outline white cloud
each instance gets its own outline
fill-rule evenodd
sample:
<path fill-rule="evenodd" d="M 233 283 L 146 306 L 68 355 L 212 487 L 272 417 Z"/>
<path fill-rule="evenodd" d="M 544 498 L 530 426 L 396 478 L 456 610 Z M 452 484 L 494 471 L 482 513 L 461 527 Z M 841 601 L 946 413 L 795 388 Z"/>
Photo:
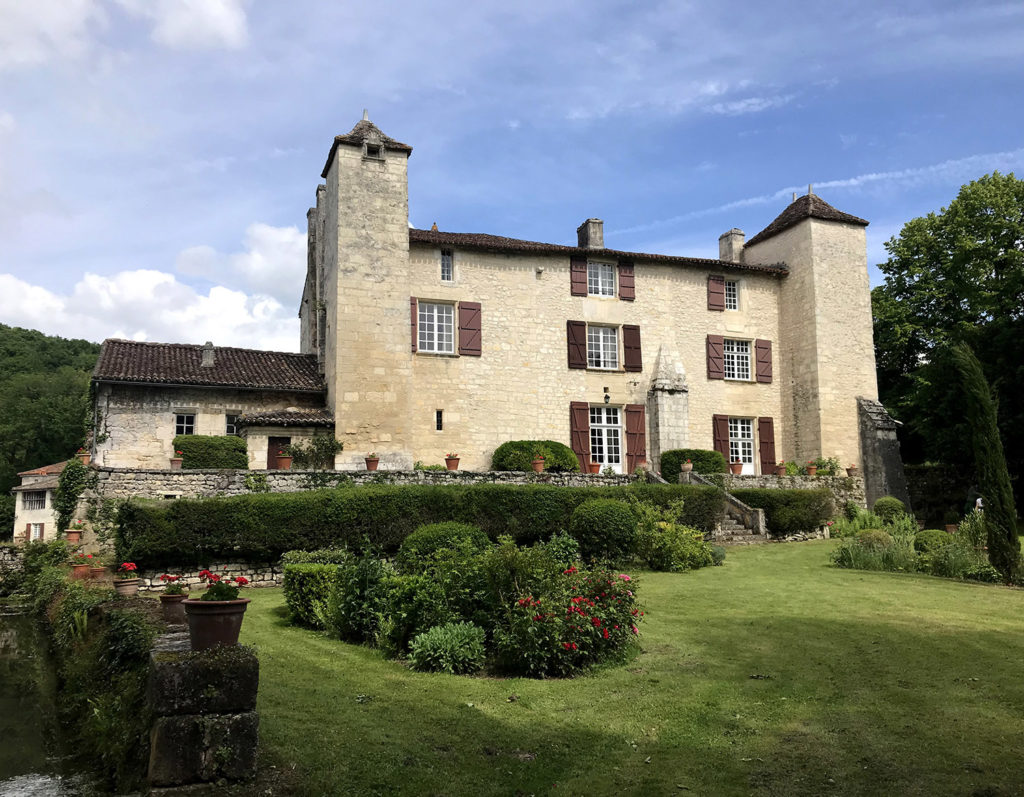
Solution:
<path fill-rule="evenodd" d="M 796 94 L 758 97 L 750 97 L 738 100 L 714 103 L 707 108 L 708 112 L 723 115 L 734 116 L 752 113 L 756 113 L 785 106 L 796 98 Z"/>
<path fill-rule="evenodd" d="M 173 49 L 204 49 L 221 48 L 236 49 L 246 46 L 248 38 L 247 20 L 242 0 L 117 0 L 130 13 L 147 18 L 153 22 L 152 37 L 155 42 Z"/>
<path fill-rule="evenodd" d="M 98 0 L 0 0 L 0 70 L 30 67 L 45 63 L 56 58 L 73 58 L 86 52 L 91 47 L 92 29 L 105 23 L 105 14 Z"/>

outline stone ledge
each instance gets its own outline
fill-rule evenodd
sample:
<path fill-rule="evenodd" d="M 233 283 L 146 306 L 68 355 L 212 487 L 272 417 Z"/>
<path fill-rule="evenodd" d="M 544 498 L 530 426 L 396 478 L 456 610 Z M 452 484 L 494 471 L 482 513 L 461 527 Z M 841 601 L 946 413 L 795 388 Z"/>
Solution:
<path fill-rule="evenodd" d="M 149 783 L 156 787 L 173 786 L 221 779 L 240 780 L 251 778 L 256 770 L 259 722 L 257 712 L 214 715 L 210 714 L 157 717 L 153 724 L 150 735 Z"/>
<path fill-rule="evenodd" d="M 239 646 L 226 647 L 196 652 L 181 651 L 180 644 L 171 649 L 167 646 L 152 651 L 148 685 L 148 697 L 150 706 L 155 713 L 162 716 L 200 714 L 230 714 L 255 711 L 259 678 L 259 661 L 250 649 Z M 187 647 L 187 632 L 175 636 L 184 636 Z"/>

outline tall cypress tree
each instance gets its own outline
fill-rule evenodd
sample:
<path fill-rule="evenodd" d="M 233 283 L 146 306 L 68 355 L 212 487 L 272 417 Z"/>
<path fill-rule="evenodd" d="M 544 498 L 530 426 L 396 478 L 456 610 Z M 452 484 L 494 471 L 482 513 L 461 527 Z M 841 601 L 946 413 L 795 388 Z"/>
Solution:
<path fill-rule="evenodd" d="M 978 360 L 967 344 L 959 343 L 951 347 L 952 358 L 959 372 L 966 417 L 970 428 L 974 458 L 982 496 L 990 562 L 1003 576 L 1008 583 L 1019 577 L 1020 561 L 1020 545 L 1016 527 L 1016 510 L 1003 448 L 997 426 L 996 409 L 989 386 Z"/>

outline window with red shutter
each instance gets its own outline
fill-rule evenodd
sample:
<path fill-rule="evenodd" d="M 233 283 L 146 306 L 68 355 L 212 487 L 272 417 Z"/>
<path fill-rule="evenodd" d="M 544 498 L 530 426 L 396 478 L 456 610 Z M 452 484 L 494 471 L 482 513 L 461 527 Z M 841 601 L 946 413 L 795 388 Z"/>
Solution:
<path fill-rule="evenodd" d="M 459 328 L 459 354 L 465 356 L 481 356 L 481 303 L 469 302 L 459 302 L 458 306 Z"/>
<path fill-rule="evenodd" d="M 570 259 L 570 267 L 571 295 L 576 296 L 586 296 L 588 292 L 587 281 L 587 259 L 574 257 Z"/>
<path fill-rule="evenodd" d="M 758 418 L 758 430 L 759 454 L 762 475 L 773 473 L 776 462 L 774 431 L 773 419 L 769 417 Z"/>
<path fill-rule="evenodd" d="M 714 450 L 719 451 L 723 456 L 728 464 L 730 460 L 729 441 L 729 416 L 716 414 L 713 417 L 713 444 Z"/>
<path fill-rule="evenodd" d="M 620 262 L 618 266 L 619 300 L 635 301 L 635 293 L 634 268 L 632 263 L 626 262 Z"/>
<path fill-rule="evenodd" d="M 770 340 L 757 339 L 755 343 L 756 371 L 756 381 L 760 383 L 771 383 L 773 378 L 772 355 L 772 344 Z"/>
<path fill-rule="evenodd" d="M 415 297 L 411 297 L 410 302 L 411 311 L 410 315 L 411 321 L 411 349 L 412 353 L 417 353 L 417 323 L 418 319 L 417 304 L 417 300 Z"/>
<path fill-rule="evenodd" d="M 632 474 L 640 464 L 646 461 L 646 434 L 645 409 L 644 405 L 625 405 L 625 423 L 627 458 L 627 472 Z"/>
<path fill-rule="evenodd" d="M 582 321 L 567 321 L 567 345 L 568 367 L 572 369 L 587 369 L 587 340 L 586 323 Z"/>
<path fill-rule="evenodd" d="M 640 327 L 636 325 L 623 325 L 622 329 L 623 339 L 624 361 L 624 369 L 628 372 L 642 372 L 642 351 L 641 344 Z"/>
<path fill-rule="evenodd" d="M 718 275 L 709 275 L 707 283 L 707 301 L 709 310 L 718 311 L 725 311 L 725 280 L 724 276 Z"/>
<path fill-rule="evenodd" d="M 708 335 L 706 341 L 707 375 L 709 379 L 725 379 L 724 349 L 724 336 L 716 335 Z"/>
<path fill-rule="evenodd" d="M 585 402 L 570 402 L 570 418 L 571 448 L 578 458 L 582 473 L 587 471 L 590 455 L 590 435 L 589 404 Z"/>

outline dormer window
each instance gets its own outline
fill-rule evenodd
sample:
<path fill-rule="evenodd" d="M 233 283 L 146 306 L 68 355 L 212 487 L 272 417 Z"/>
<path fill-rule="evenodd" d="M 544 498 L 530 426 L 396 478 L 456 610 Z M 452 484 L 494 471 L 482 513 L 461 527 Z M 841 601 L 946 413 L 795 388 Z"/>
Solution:
<path fill-rule="evenodd" d="M 364 157 L 378 160 L 383 159 L 383 147 L 379 144 L 366 143 L 364 146 Z"/>

